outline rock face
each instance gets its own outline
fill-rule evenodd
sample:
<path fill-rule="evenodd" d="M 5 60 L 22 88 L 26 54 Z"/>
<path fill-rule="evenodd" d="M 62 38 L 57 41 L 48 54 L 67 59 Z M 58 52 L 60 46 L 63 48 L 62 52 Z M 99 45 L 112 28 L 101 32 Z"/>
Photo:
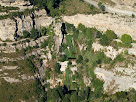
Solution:
<path fill-rule="evenodd" d="M 127 75 L 119 75 L 113 72 L 114 71 L 109 71 L 102 68 L 96 68 L 95 70 L 95 74 L 98 76 L 96 77 L 104 81 L 104 86 L 103 86 L 105 91 L 108 92 L 110 92 L 110 94 L 120 91 L 125 91 L 130 89 L 128 88 L 132 88 L 136 89 L 136 80 L 135 82 L 136 77 L 135 79 L 136 71 L 135 73 L 136 66 L 132 67 L 134 68 L 120 68 L 118 66 L 117 70 L 118 69 L 118 72 L 124 73 Z M 120 72 L 119 70 L 120 69 Z"/>
<path fill-rule="evenodd" d="M 33 26 L 33 22 L 31 17 L 30 16 L 26 16 L 26 17 L 21 18 L 23 19 L 17 18 L 16 17 L 17 23 L 17 27 L 18 29 L 17 34 L 20 35 L 21 35 L 23 30 L 31 31 L 29 30 L 31 30 Z"/>
<path fill-rule="evenodd" d="M 53 19 L 52 17 L 48 17 L 46 14 L 45 10 L 41 10 L 35 13 L 35 18 L 33 19 L 32 20 L 31 15 L 22 17 L 22 19 L 18 18 L 14 18 L 16 19 L 16 23 L 14 20 L 8 19 L 0 20 L 0 36 L 1 40 L 5 40 L 8 39 L 13 41 L 14 39 L 14 35 L 16 31 L 18 35 L 22 35 L 22 31 L 25 30 L 30 31 L 33 27 L 34 26 L 36 27 L 34 28 L 40 29 L 40 26 L 44 26 L 47 27 L 52 23 Z"/>
<path fill-rule="evenodd" d="M 112 59 L 112 60 L 116 58 L 117 55 L 125 51 L 123 50 L 125 49 L 121 48 L 118 50 L 115 49 L 111 46 L 103 46 L 98 43 L 94 43 L 93 42 L 92 47 L 94 51 L 94 52 L 103 51 L 106 56 Z"/>
<path fill-rule="evenodd" d="M 134 40 L 135 38 L 136 40 L 136 18 L 124 17 L 116 15 L 105 14 L 89 15 L 77 14 L 79 15 L 69 16 L 65 16 L 64 15 L 63 20 L 67 22 L 76 25 L 74 26 L 78 26 L 79 23 L 81 23 L 88 27 L 93 27 L 97 28 L 97 29 L 105 32 L 108 29 L 113 30 L 118 36 L 122 36 L 120 35 L 127 33 L 125 34 L 130 34 Z"/>
<path fill-rule="evenodd" d="M 3 20 L 0 20 L 0 36 L 1 40 L 7 40 L 5 39 L 14 40 L 14 36 L 13 36 L 15 32 L 16 28 L 16 24 L 13 20 L 7 19 Z"/>

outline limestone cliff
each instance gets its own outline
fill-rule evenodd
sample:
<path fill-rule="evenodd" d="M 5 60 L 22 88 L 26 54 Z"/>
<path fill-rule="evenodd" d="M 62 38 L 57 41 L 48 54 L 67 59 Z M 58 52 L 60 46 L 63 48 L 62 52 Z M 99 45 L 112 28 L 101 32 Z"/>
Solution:
<path fill-rule="evenodd" d="M 17 33 L 19 35 L 21 35 L 23 30 L 31 31 L 29 30 L 31 30 L 33 26 L 36 26 L 34 27 L 38 29 L 41 27 L 39 26 L 44 26 L 46 27 L 50 25 L 52 23 L 53 19 L 52 17 L 48 17 L 46 14 L 45 10 L 42 10 L 35 12 L 34 16 L 36 17 L 33 20 L 31 16 L 32 15 L 22 17 L 21 19 L 19 18 L 15 18 L 15 20 L 8 19 L 0 20 L 0 36 L 1 40 L 7 40 L 5 39 L 14 40 L 14 34 Z"/>

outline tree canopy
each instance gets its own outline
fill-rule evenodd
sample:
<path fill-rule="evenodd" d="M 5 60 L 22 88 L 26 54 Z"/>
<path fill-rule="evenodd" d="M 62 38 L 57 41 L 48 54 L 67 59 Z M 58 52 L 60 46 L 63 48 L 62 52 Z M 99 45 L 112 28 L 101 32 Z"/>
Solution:
<path fill-rule="evenodd" d="M 125 34 L 121 36 L 121 41 L 126 44 L 128 44 L 128 45 L 132 43 L 132 39 L 130 35 L 126 34 Z"/>
<path fill-rule="evenodd" d="M 109 30 L 107 30 L 106 33 L 107 38 L 111 41 L 114 39 L 117 39 L 117 35 L 113 32 L 115 31 Z"/>

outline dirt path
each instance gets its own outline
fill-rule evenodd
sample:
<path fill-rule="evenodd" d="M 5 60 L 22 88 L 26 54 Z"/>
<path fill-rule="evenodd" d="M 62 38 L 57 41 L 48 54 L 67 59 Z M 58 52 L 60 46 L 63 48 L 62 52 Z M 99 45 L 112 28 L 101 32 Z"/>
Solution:
<path fill-rule="evenodd" d="M 105 6 L 105 11 L 112 13 L 122 14 L 125 15 L 132 16 L 132 14 L 136 15 L 136 12 L 124 10 L 114 8 L 107 5 L 103 5 Z M 83 1 L 90 3 L 88 4 L 94 5 L 97 9 L 98 7 L 99 9 L 98 4 L 96 1 L 92 0 L 85 0 Z"/>

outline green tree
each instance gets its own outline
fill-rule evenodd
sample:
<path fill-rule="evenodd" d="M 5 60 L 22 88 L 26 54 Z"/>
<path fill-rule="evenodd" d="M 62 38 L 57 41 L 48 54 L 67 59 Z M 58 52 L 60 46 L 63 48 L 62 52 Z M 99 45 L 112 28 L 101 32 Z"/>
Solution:
<path fill-rule="evenodd" d="M 94 41 L 90 40 L 86 43 L 88 44 L 88 48 L 89 50 L 92 46 L 93 42 Z"/>
<path fill-rule="evenodd" d="M 125 34 L 121 36 L 121 41 L 126 44 L 130 45 L 132 43 L 132 39 L 130 35 L 126 34 Z"/>
<path fill-rule="evenodd" d="M 40 37 L 40 34 L 37 29 L 33 28 L 32 29 L 30 32 L 30 38 L 36 39 Z"/>
<path fill-rule="evenodd" d="M 84 32 L 86 28 L 85 27 L 84 25 L 80 23 L 78 26 L 78 30 L 80 30 Z"/>
<path fill-rule="evenodd" d="M 70 33 L 71 32 L 74 30 L 75 30 L 75 26 L 73 24 L 65 23 L 66 27 L 66 31 Z"/>
<path fill-rule="evenodd" d="M 114 39 L 117 39 L 117 35 L 113 32 L 115 31 L 109 30 L 107 30 L 106 33 L 107 38 L 111 41 Z"/>
<path fill-rule="evenodd" d="M 87 28 L 86 31 L 86 37 L 90 39 L 92 39 L 93 36 L 92 35 L 91 28 Z"/>
<path fill-rule="evenodd" d="M 107 36 L 106 35 L 105 33 L 103 36 L 102 34 L 102 37 L 100 39 L 100 44 L 104 46 L 106 46 L 110 44 L 110 43 Z"/>

